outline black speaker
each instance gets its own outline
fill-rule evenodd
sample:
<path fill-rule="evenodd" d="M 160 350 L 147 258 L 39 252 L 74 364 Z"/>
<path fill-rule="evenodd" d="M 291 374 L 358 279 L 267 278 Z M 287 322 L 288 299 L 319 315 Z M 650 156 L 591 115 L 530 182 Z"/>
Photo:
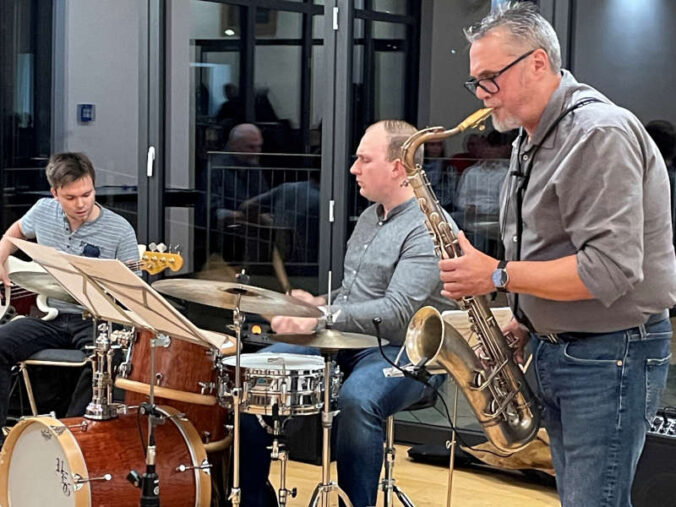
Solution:
<path fill-rule="evenodd" d="M 656 419 L 652 429 L 647 435 L 643 451 L 639 460 L 632 489 L 632 502 L 634 507 L 671 507 L 676 506 L 676 434 L 670 430 L 676 428 L 676 418 L 672 418 L 662 412 Z"/>

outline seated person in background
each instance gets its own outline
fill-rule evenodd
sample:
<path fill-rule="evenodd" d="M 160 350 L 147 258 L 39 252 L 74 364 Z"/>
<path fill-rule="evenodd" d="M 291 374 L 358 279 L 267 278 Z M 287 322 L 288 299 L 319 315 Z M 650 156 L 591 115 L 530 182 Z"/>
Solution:
<path fill-rule="evenodd" d="M 275 231 L 275 245 L 279 250 L 282 260 L 289 262 L 318 263 L 318 253 L 319 215 L 320 198 L 319 171 L 311 171 L 306 181 L 289 182 L 283 183 L 262 194 L 252 198 L 242 204 L 241 209 L 246 221 L 259 224 L 272 226 Z"/>
<path fill-rule="evenodd" d="M 495 130 L 485 136 L 481 151 L 483 158 L 465 170 L 459 180 L 455 198 L 453 217 L 475 245 L 480 249 L 484 250 L 497 240 L 498 230 L 499 200 L 500 190 L 508 170 L 511 150 L 511 144 L 516 135 L 516 131 L 501 133 Z"/>
<path fill-rule="evenodd" d="M 483 158 L 483 148 L 485 145 L 485 138 L 483 135 L 475 133 L 469 133 L 463 140 L 463 148 L 466 151 L 452 155 L 449 160 L 449 165 L 452 166 L 459 177 L 467 168 L 474 164 L 479 160 Z"/>
<path fill-rule="evenodd" d="M 53 197 L 40 199 L 27 213 L 7 230 L 0 241 L 0 279 L 5 286 L 10 283 L 9 274 L 4 267 L 8 257 L 16 249 L 7 238 L 35 239 L 38 244 L 49 246 L 69 254 L 137 262 L 139 258 L 137 239 L 132 227 L 125 219 L 95 202 L 95 173 L 92 163 L 84 153 L 59 153 L 51 156 L 46 169 L 46 174 Z M 91 320 L 83 320 L 81 306 L 50 300 L 50 304 L 59 310 L 58 316 L 52 320 L 46 321 L 31 317 L 17 319 L 0 326 L 0 427 L 6 423 L 11 368 L 18 362 L 26 359 L 40 350 L 51 348 L 77 348 L 82 350 L 93 343 L 93 326 Z M 66 415 L 70 417 L 83 415 L 86 408 L 92 397 L 92 368 L 85 368 L 79 380 Z"/>
<path fill-rule="evenodd" d="M 333 328 L 338 330 L 376 335 L 373 318 L 382 317 L 381 334 L 391 343 L 384 348 L 387 356 L 393 361 L 404 341 L 409 320 L 422 305 L 430 304 L 441 310 L 449 308 L 449 302 L 441 299 L 437 263 L 431 239 L 424 225 L 424 217 L 419 209 L 411 186 L 401 184 L 407 177 L 399 156 L 402 144 L 416 129 L 403 121 L 385 120 L 368 127 L 358 147 L 357 159 L 349 171 L 355 176 L 362 195 L 374 203 L 362 213 L 347 244 L 342 285 L 336 292 L 330 309 L 335 318 Z M 359 350 L 345 350 L 337 353 L 336 360 L 345 375 L 338 397 L 339 414 L 334 429 L 339 484 L 356 507 L 375 505 L 378 482 L 382 464 L 383 422 L 389 416 L 423 398 L 429 388 L 414 380 L 402 377 L 386 378 L 382 371 L 389 366 L 376 347 Z M 265 505 L 262 495 L 269 471 L 270 453 L 266 448 L 271 439 L 254 416 L 246 415 L 242 417 L 242 445 L 246 451 L 241 454 L 242 499 L 245 505 Z M 271 321 L 272 328 L 278 333 L 313 333 L 319 320 L 276 316 Z M 281 344 L 277 344 L 265 350 L 271 352 L 318 354 L 318 349 Z M 327 305 L 326 299 L 295 289 L 294 296 L 316 305 Z M 433 382 L 439 384 L 444 378 L 434 377 Z M 422 147 L 416 157 L 421 164 Z"/>
<path fill-rule="evenodd" d="M 453 197 L 457 183 L 457 172 L 453 167 L 449 166 L 448 161 L 445 157 L 445 149 L 443 140 L 435 140 L 424 143 L 424 159 L 423 168 L 435 194 L 440 204 L 444 207 L 448 205 L 452 202 Z"/>
<path fill-rule="evenodd" d="M 236 126 L 231 130 L 226 148 L 227 154 L 214 156 L 211 170 L 209 211 L 214 219 L 214 223 L 218 225 L 219 229 L 236 221 L 243 216 L 239 209 L 244 202 L 252 197 L 266 192 L 269 188 L 259 164 L 263 141 L 262 132 L 254 125 L 245 123 Z"/>

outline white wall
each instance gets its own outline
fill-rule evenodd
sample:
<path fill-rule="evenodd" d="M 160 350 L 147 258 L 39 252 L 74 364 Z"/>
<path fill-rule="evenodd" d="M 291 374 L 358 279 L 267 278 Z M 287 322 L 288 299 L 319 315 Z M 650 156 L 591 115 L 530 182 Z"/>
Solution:
<path fill-rule="evenodd" d="M 140 41 L 145 30 L 140 28 L 140 9 L 143 3 L 136 0 L 66 0 L 63 32 L 64 63 L 63 88 L 55 99 L 62 102 L 63 118 L 59 119 L 59 138 L 55 139 L 55 148 L 72 151 L 84 151 L 90 156 L 97 171 L 97 185 L 135 185 L 137 181 L 138 165 L 139 53 Z M 77 105 L 82 103 L 94 104 L 96 108 L 96 119 L 90 124 L 78 124 Z"/>
<path fill-rule="evenodd" d="M 615 102 L 633 111 L 644 123 L 657 119 L 665 119 L 676 124 L 676 101 L 674 97 L 676 50 L 676 33 L 673 28 L 676 17 L 676 3 L 672 0 L 643 0 L 639 2 L 632 0 L 588 0 L 578 7 L 575 18 L 573 52 L 573 69 L 577 79 L 596 87 Z"/>

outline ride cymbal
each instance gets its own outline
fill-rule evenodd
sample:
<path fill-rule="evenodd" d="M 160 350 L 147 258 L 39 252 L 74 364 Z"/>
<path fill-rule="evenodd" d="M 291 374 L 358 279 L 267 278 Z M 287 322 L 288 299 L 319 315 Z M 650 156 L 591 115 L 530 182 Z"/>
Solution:
<path fill-rule="evenodd" d="M 184 279 L 165 279 L 153 283 L 152 287 L 162 294 L 189 301 L 215 307 L 233 310 L 237 305 L 242 312 L 269 315 L 277 315 L 316 318 L 322 316 L 322 312 L 315 306 L 288 295 L 252 286 L 230 282 L 182 278 Z"/>

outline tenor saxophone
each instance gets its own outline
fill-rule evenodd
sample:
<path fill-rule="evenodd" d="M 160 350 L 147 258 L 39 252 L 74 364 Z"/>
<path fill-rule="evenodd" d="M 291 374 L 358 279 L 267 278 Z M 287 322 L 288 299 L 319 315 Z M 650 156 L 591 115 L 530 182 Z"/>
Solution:
<path fill-rule="evenodd" d="M 498 450 L 508 453 L 521 449 L 534 437 L 538 429 L 540 416 L 532 393 L 519 366 L 515 362 L 509 345 L 489 307 L 486 296 L 470 296 L 457 301 L 459 307 L 467 312 L 472 329 L 477 336 L 478 344 L 475 350 L 455 328 L 444 321 L 438 310 L 429 306 L 421 308 L 410 321 L 405 340 L 406 350 L 412 363 L 424 363 L 427 369 L 442 368 L 450 374 L 467 399 L 487 438 Z M 445 130 L 441 127 L 433 127 L 416 132 L 402 146 L 401 159 L 406 171 L 407 181 L 412 187 L 419 206 L 425 217 L 425 224 L 433 240 L 436 254 L 441 258 L 454 258 L 462 255 L 457 239 L 433 191 L 424 171 L 414 160 L 415 151 L 427 141 L 444 139 L 460 133 L 469 128 L 480 128 L 491 113 L 490 107 L 478 110 L 453 129 Z"/>

